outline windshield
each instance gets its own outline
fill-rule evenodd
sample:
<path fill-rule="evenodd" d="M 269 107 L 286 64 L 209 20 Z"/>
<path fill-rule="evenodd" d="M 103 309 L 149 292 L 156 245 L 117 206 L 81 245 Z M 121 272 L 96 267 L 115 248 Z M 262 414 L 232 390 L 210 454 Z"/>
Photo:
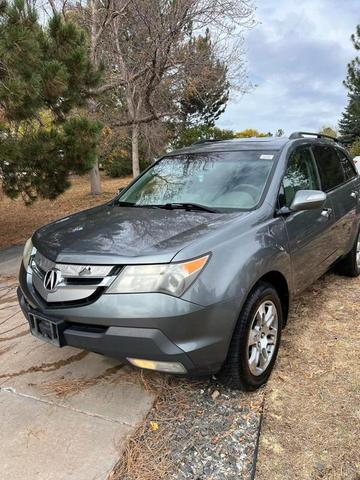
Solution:
<path fill-rule="evenodd" d="M 158 206 L 172 204 L 195 204 L 214 209 L 236 209 L 247 210 L 255 208 L 260 200 L 273 164 L 273 160 L 276 152 L 264 151 L 235 151 L 233 152 L 219 152 L 188 154 L 182 154 L 175 156 L 165 157 L 155 164 L 126 191 L 117 200 L 138 206 Z"/>

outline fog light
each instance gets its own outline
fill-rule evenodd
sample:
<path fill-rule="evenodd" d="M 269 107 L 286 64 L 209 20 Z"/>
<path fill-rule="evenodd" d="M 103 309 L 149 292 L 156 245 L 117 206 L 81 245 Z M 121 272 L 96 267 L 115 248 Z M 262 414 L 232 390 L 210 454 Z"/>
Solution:
<path fill-rule="evenodd" d="M 155 370 L 163 372 L 172 373 L 186 373 L 186 369 L 181 363 L 177 362 L 164 362 L 160 361 L 148 360 L 133 358 L 127 358 L 128 361 L 133 365 L 140 368 Z"/>

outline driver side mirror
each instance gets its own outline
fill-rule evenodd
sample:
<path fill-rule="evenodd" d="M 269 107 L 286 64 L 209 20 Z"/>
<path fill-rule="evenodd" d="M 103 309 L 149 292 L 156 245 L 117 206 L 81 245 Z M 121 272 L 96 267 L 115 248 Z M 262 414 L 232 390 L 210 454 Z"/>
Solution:
<path fill-rule="evenodd" d="M 317 209 L 323 207 L 327 197 L 326 193 L 319 190 L 300 190 L 297 191 L 293 200 L 290 206 L 290 210 L 295 212 L 299 211 Z"/>

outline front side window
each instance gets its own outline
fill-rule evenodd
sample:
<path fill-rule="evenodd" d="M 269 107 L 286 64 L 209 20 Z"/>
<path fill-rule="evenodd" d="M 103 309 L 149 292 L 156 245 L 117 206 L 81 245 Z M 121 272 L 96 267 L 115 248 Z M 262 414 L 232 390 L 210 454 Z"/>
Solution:
<path fill-rule="evenodd" d="M 346 181 L 350 180 L 356 176 L 356 173 L 354 168 L 350 160 L 347 156 L 342 150 L 338 149 L 336 149 L 338 155 L 340 160 L 341 165 L 343 169 Z"/>
<path fill-rule="evenodd" d="M 325 146 L 319 145 L 317 146 L 313 146 L 312 148 L 319 170 L 323 190 L 327 192 L 331 190 L 344 183 L 345 177 L 343 169 L 341 165 L 340 160 L 334 148 L 330 146 Z"/>
<path fill-rule="evenodd" d="M 247 210 L 255 208 L 260 201 L 273 165 L 276 152 L 268 151 L 236 151 L 232 152 L 216 152 L 187 154 L 165 157 L 155 164 L 134 184 L 117 199 L 136 206 L 153 206 L 180 203 L 192 203 L 215 209 L 236 209 Z"/>
<path fill-rule="evenodd" d="M 290 207 L 297 191 L 302 190 L 319 190 L 319 183 L 317 174 L 310 150 L 307 148 L 301 148 L 291 154 L 286 172 L 283 180 L 281 196 L 281 204 Z"/>

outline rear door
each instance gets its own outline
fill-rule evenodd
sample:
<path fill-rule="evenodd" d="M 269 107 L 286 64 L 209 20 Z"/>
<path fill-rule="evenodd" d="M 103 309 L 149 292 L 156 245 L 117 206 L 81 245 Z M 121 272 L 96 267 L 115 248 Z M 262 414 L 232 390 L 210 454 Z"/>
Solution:
<path fill-rule="evenodd" d="M 335 214 L 336 219 L 334 241 L 338 250 L 338 256 L 345 254 L 351 249 L 356 233 L 357 223 L 356 218 L 359 212 L 359 180 L 353 165 L 346 154 L 342 149 L 329 145 L 313 145 L 312 149 L 320 174 L 322 188 L 331 200 Z"/>
<path fill-rule="evenodd" d="M 336 254 L 336 248 L 333 242 L 333 228 L 335 224 L 335 217 L 330 199 L 329 198 L 321 209 L 293 212 L 284 217 L 288 238 L 289 249 L 291 254 L 294 286 L 296 292 L 300 292 L 325 272 Z M 298 190 L 320 190 L 320 178 L 310 148 L 301 146 L 297 148 L 289 157 L 287 169 L 283 180 L 279 198 L 280 207 L 285 206 L 290 207 L 295 195 Z"/>

